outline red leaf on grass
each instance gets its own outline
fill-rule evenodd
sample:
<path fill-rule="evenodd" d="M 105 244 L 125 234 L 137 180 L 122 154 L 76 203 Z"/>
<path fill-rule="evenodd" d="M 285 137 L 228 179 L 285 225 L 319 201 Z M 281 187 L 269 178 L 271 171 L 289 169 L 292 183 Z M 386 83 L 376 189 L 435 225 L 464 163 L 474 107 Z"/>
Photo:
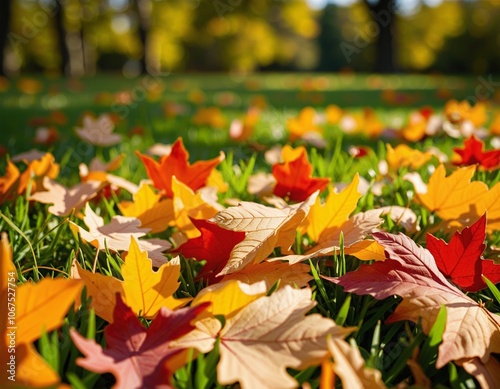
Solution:
<path fill-rule="evenodd" d="M 297 202 L 304 201 L 313 193 L 317 190 L 323 191 L 330 181 L 328 178 L 321 178 L 311 177 L 313 168 L 308 159 L 305 149 L 299 157 L 293 160 L 273 165 L 272 169 L 272 173 L 277 182 L 274 188 L 273 193 L 278 196 L 283 198 L 287 197 L 291 200 Z"/>
<path fill-rule="evenodd" d="M 84 338 L 75 329 L 71 329 L 71 337 L 74 343 L 86 358 L 77 359 L 78 365 L 92 372 L 99 373 L 111 372 L 116 378 L 114 389 L 157 388 L 172 388 L 171 381 L 173 372 L 180 366 L 172 366 L 172 361 L 185 349 L 181 347 L 172 347 L 169 343 L 192 331 L 195 327 L 189 323 L 206 309 L 209 304 L 201 304 L 192 308 L 185 308 L 175 311 L 171 311 L 163 307 L 156 318 L 148 329 L 144 328 L 132 310 L 124 304 L 119 294 L 117 294 L 117 301 L 114 312 L 114 322 L 104 329 L 107 347 L 104 351 L 101 346 L 94 341 Z"/>
<path fill-rule="evenodd" d="M 189 162 L 189 154 L 183 144 L 182 138 L 178 138 L 173 145 L 169 155 L 161 157 L 159 163 L 150 157 L 137 152 L 137 154 L 141 159 L 146 169 L 148 175 L 157 189 L 165 191 L 165 195 L 169 198 L 173 198 L 172 183 L 172 176 L 174 176 L 179 180 L 195 191 L 206 185 L 207 179 L 212 171 L 224 158 L 223 152 L 217 157 L 211 160 L 203 161 L 198 161 L 191 165 Z"/>
<path fill-rule="evenodd" d="M 216 276 L 225 266 L 231 255 L 231 252 L 236 244 L 240 243 L 245 237 L 245 232 L 235 231 L 231 231 L 220 227 L 215 223 L 204 220 L 198 220 L 190 218 L 195 227 L 201 232 L 201 236 L 191 239 L 176 249 L 175 252 L 181 254 L 187 258 L 194 258 L 197 260 L 203 260 L 207 261 L 197 278 L 207 278 L 210 284 L 218 282 L 221 278 L 217 279 Z"/>
<path fill-rule="evenodd" d="M 495 284 L 500 282 L 500 265 L 496 265 L 492 260 L 483 259 L 481 256 L 485 248 L 484 242 L 486 235 L 486 213 L 482 217 L 469 227 L 465 227 L 461 232 L 455 232 L 449 243 L 437 238 L 430 234 L 427 235 L 427 248 L 432 254 L 440 271 L 446 276 L 450 278 L 452 282 L 469 292 L 477 292 L 487 286 L 480 276 L 483 275 Z"/>
<path fill-rule="evenodd" d="M 446 280 L 437 267 L 434 259 L 429 251 L 419 246 L 404 234 L 395 235 L 383 232 L 374 232 L 373 236 L 385 249 L 387 260 L 369 265 L 361 265 L 357 271 L 350 272 L 341 277 L 323 278 L 343 286 L 345 291 L 361 295 L 368 294 L 378 299 L 384 299 L 396 295 L 402 296 L 403 300 L 392 315 L 388 318 L 387 323 L 403 320 L 419 321 L 425 333 L 429 333 L 442 305 L 446 305 L 447 313 L 446 329 L 439 350 L 436 366 L 439 369 L 451 361 L 478 357 L 482 363 L 487 363 L 491 353 L 500 353 L 500 317 L 489 312 L 485 307 L 470 298 Z"/>
<path fill-rule="evenodd" d="M 460 156 L 461 160 L 453 163 L 456 165 L 474 165 L 478 164 L 488 170 L 492 170 L 498 168 L 500 164 L 500 150 L 483 151 L 484 147 L 484 142 L 478 139 L 472 134 L 471 137 L 464 141 L 464 148 L 455 148 L 452 150 Z"/>

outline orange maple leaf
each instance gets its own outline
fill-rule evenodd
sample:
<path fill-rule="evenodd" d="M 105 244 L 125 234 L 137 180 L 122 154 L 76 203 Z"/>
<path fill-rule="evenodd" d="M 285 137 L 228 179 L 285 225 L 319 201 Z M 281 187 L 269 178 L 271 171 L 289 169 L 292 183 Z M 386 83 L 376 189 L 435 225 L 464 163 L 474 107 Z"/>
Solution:
<path fill-rule="evenodd" d="M 206 185 L 207 180 L 213 170 L 224 158 L 223 152 L 217 157 L 211 160 L 203 161 L 198 161 L 191 165 L 189 162 L 189 154 L 183 144 L 182 138 L 179 137 L 173 145 L 170 155 L 160 157 L 159 163 L 150 157 L 137 152 L 136 153 L 141 159 L 147 171 L 148 176 L 152 180 L 155 187 L 160 190 L 164 190 L 166 197 L 173 198 L 172 183 L 172 176 L 177 176 L 175 177 L 195 191 L 200 188 Z"/>

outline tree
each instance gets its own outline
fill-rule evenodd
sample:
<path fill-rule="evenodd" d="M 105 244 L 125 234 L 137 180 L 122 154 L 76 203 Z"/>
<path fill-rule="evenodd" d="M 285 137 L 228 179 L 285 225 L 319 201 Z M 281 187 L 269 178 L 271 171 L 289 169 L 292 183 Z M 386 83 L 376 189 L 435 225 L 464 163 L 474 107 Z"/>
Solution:
<path fill-rule="evenodd" d="M 394 59 L 395 45 L 394 39 L 395 19 L 395 13 L 396 5 L 395 0 L 364 0 L 364 2 L 368 8 L 373 21 L 377 26 L 375 41 L 376 47 L 375 70 L 381 73 L 390 73 L 395 71 Z"/>
<path fill-rule="evenodd" d="M 12 5 L 12 0 L 2 0 L 0 3 L 0 76 L 4 76 L 6 72 L 5 65 L 5 51 L 7 44 L 10 25 L 10 20 Z"/>

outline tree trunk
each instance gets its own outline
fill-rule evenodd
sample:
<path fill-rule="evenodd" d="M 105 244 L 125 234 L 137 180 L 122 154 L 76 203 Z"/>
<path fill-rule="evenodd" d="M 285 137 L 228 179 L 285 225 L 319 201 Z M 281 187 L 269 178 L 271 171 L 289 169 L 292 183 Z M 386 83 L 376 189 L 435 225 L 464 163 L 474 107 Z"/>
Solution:
<path fill-rule="evenodd" d="M 5 54 L 10 26 L 10 21 L 12 5 L 12 0 L 0 0 L 0 75 L 3 76 L 6 74 L 5 58 Z"/>
<path fill-rule="evenodd" d="M 139 18 L 138 33 L 141 44 L 143 49 L 142 54 L 140 58 L 140 70 L 142 74 L 146 74 L 150 69 L 149 65 L 148 34 L 151 26 L 151 22 L 152 4 L 150 0 L 134 0 L 136 11 Z"/>
<path fill-rule="evenodd" d="M 379 0 L 375 3 L 365 0 L 365 4 L 368 6 L 373 22 L 375 22 L 378 27 L 378 33 L 376 36 L 376 48 L 375 71 L 382 73 L 391 73 L 395 71 L 394 58 L 395 48 L 394 43 L 395 16 L 395 0 Z"/>
<path fill-rule="evenodd" d="M 67 41 L 67 37 L 66 30 L 64 24 L 64 11 L 63 6 L 60 0 L 55 0 L 55 13 L 54 18 L 56 30 L 58 38 L 58 42 L 59 50 L 61 57 L 60 70 L 62 74 L 67 76 L 71 76 L 70 59 L 70 52 L 68 48 Z"/>

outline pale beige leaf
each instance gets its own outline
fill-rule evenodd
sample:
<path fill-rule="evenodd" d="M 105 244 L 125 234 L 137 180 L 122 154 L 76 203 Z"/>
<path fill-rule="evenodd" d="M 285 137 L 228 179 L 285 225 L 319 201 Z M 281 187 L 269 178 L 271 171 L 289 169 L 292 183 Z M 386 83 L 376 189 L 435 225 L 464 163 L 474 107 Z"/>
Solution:
<path fill-rule="evenodd" d="M 316 191 L 306 201 L 284 209 L 275 209 L 254 203 L 244 202 L 237 207 L 232 207 L 218 213 L 213 219 L 219 226 L 230 230 L 247 232 L 244 240 L 236 245 L 232 251 L 231 256 L 223 270 L 218 274 L 225 275 L 238 271 L 249 264 L 262 262 L 277 247 L 281 247 L 286 252 L 295 240 L 296 229 L 308 213 L 318 194 Z"/>
<path fill-rule="evenodd" d="M 73 210 L 77 212 L 91 199 L 96 196 L 103 185 L 103 182 L 90 181 L 76 185 L 70 188 L 68 188 L 45 176 L 42 184 L 47 191 L 37 192 L 30 197 L 31 200 L 47 204 L 54 204 L 48 208 L 49 212 L 57 216 L 68 216 Z"/>
<path fill-rule="evenodd" d="M 358 348 L 351 345 L 342 339 L 329 338 L 327 342 L 328 349 L 333 358 L 333 369 L 342 382 L 342 387 L 346 389 L 362 389 L 366 388 L 377 389 L 384 389 L 386 387 L 382 380 L 382 373 L 378 370 L 366 367 L 365 361 L 361 355 Z"/>
<path fill-rule="evenodd" d="M 220 334 L 220 361 L 217 367 L 218 380 L 220 384 L 227 385 L 239 382 L 243 389 L 288 388 L 297 388 L 297 382 L 287 373 L 286 368 L 302 369 L 319 363 L 327 353 L 326 339 L 328 335 L 335 337 L 345 337 L 355 329 L 339 327 L 330 319 L 325 318 L 318 314 L 304 315 L 316 305 L 311 299 L 312 293 L 310 289 L 294 289 L 288 285 L 267 297 L 262 297 L 247 306 L 227 322 Z"/>
<path fill-rule="evenodd" d="M 485 363 L 481 362 L 480 358 L 473 358 L 468 360 L 464 360 L 456 361 L 457 364 L 461 366 L 471 375 L 478 381 L 482 389 L 496 389 L 500 387 L 500 363 L 494 356 L 490 356 L 489 360 Z"/>

